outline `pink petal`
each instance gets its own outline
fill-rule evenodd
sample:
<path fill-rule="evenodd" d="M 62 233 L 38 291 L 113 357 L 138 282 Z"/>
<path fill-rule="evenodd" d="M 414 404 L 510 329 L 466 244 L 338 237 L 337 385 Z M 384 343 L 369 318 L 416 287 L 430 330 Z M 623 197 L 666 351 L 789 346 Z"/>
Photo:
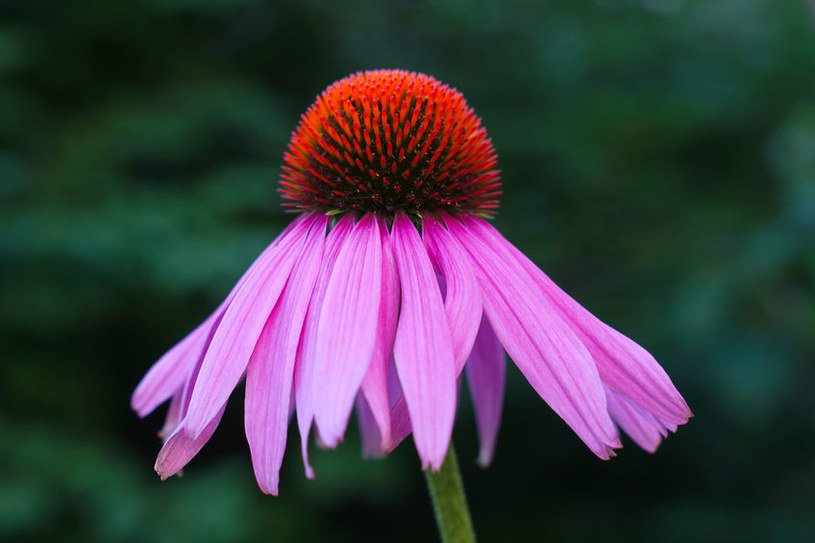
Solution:
<path fill-rule="evenodd" d="M 224 408 L 222 407 L 195 438 L 185 430 L 183 426 L 178 426 L 174 432 L 165 443 L 159 453 L 155 466 L 155 470 L 163 481 L 177 473 L 194 457 L 209 440 L 217 427 L 223 414 Z"/>
<path fill-rule="evenodd" d="M 271 313 L 260 335 L 247 367 L 245 405 L 245 429 L 250 448 L 255 473 L 259 486 L 265 493 L 278 495 L 279 474 L 286 443 L 295 359 L 303 323 L 322 260 L 327 219 L 324 215 L 318 219 L 309 233 L 302 252 L 277 303 Z"/>
<path fill-rule="evenodd" d="M 182 387 L 173 397 L 161 435 L 165 440 L 165 444 L 160 453 L 156 463 L 156 471 L 165 479 L 170 476 L 177 473 L 195 456 L 211 437 L 221 418 L 223 407 L 199 436 L 195 437 L 179 426 L 186 415 L 196 383 L 204 359 L 203 354 L 194 359 L 194 364 Z M 269 246 L 244 275 L 226 299 L 211 317 L 215 319 L 206 342 L 208 346 L 215 329 L 220 321 L 226 306 L 230 303 L 236 293 L 257 266 L 263 255 L 269 255 L 271 247 L 277 246 L 279 238 Z M 283 233 L 290 232 L 298 223 L 302 222 L 302 218 L 297 218 Z"/>
<path fill-rule="evenodd" d="M 174 432 L 183 417 L 182 412 L 182 405 L 184 393 L 183 389 L 179 389 L 172 397 L 165 418 L 165 422 L 158 434 L 165 442 Z"/>
<path fill-rule="evenodd" d="M 360 390 L 366 401 L 366 406 L 369 410 L 373 421 L 377 424 L 378 428 L 377 432 L 381 439 L 379 446 L 381 451 L 387 450 L 391 441 L 391 410 L 389 398 L 387 393 L 386 372 L 386 364 L 383 358 L 374 355 L 361 385 Z"/>
<path fill-rule="evenodd" d="M 393 362 L 388 365 L 388 384 L 389 396 L 391 403 L 391 411 L 390 415 L 391 423 L 391 442 L 387 448 L 387 452 L 393 451 L 412 431 L 407 405 Z"/>
<path fill-rule="evenodd" d="M 492 249 L 477 232 L 454 219 L 444 220 L 450 231 L 470 255 L 482 290 L 484 309 L 490 323 L 505 349 L 533 387 L 558 415 L 567 423 L 598 457 L 608 459 L 612 454 L 612 449 L 621 446 L 616 430 L 606 410 L 605 395 L 596 367 L 587 350 L 520 266 Z"/>
<path fill-rule="evenodd" d="M 655 452 L 663 437 L 667 436 L 668 429 L 658 421 L 652 415 L 624 397 L 618 394 L 606 386 L 608 410 L 614 420 L 624 432 L 630 436 L 639 446 L 651 453 Z M 676 426 L 672 426 L 671 431 L 675 431 Z"/>
<path fill-rule="evenodd" d="M 243 374 L 262 330 L 289 276 L 291 270 L 300 253 L 310 227 L 321 218 L 319 213 L 312 213 L 295 225 L 268 253 L 264 253 L 257 261 L 258 265 L 248 274 L 226 310 L 204 358 L 185 419 L 181 424 L 192 437 L 197 437 L 221 409 Z"/>
<path fill-rule="evenodd" d="M 416 446 L 424 468 L 439 469 L 445 457 L 451 436 L 456 404 L 455 363 L 451 333 L 437 281 L 432 266 L 417 231 L 404 213 L 398 213 L 394 219 L 392 236 L 394 253 L 401 284 L 401 308 L 394 346 L 394 361 L 407 404 Z"/>
<path fill-rule="evenodd" d="M 322 440 L 329 447 L 335 447 L 343 437 L 356 395 L 372 359 L 377 333 L 382 277 L 382 250 L 379 227 L 373 215 L 366 215 L 360 220 L 340 250 L 328 281 L 319 319 L 316 348 L 316 362 L 314 377 L 314 418 Z"/>
<path fill-rule="evenodd" d="M 444 227 L 434 219 L 423 221 L 423 240 L 430 258 L 442 275 L 446 286 L 445 307 L 451 331 L 456 365 L 456 375 L 459 375 L 472 349 L 481 320 L 482 310 L 481 294 L 468 258 L 463 249 Z"/>
<path fill-rule="evenodd" d="M 142 417 L 146 416 L 183 386 L 193 367 L 203 355 L 211 339 L 214 329 L 218 324 L 229 299 L 226 300 L 209 317 L 166 353 L 154 364 L 143 378 L 135 390 L 131 399 L 131 407 Z"/>
<path fill-rule="evenodd" d="M 380 453 L 385 451 L 389 447 L 391 439 L 390 432 L 391 427 L 390 412 L 391 407 L 388 389 L 388 367 L 392 359 L 393 347 L 399 311 L 400 298 L 399 279 L 394 261 L 387 224 L 384 219 L 379 219 L 380 233 L 382 241 L 382 285 L 377 336 L 372 359 L 361 386 L 361 391 L 365 398 L 365 406 L 376 423 L 381 441 L 379 445 Z"/>
<path fill-rule="evenodd" d="M 686 403 L 674 386 L 666 372 L 646 350 L 622 334 L 603 323 L 564 292 L 532 262 L 484 220 L 474 217 L 466 220 L 465 224 L 489 245 L 496 254 L 522 268 L 555 307 L 558 313 L 575 331 L 592 356 L 597 366 L 601 379 L 615 389 L 622 392 L 639 406 L 666 422 L 673 424 L 684 424 L 692 414 Z"/>
<path fill-rule="evenodd" d="M 208 348 L 215 330 L 219 325 L 225 311 L 246 280 L 253 275 L 261 264 L 270 258 L 280 241 L 304 219 L 302 215 L 291 223 L 261 254 L 244 274 L 226 298 L 207 319 L 165 354 L 153 365 L 134 391 L 131 401 L 132 408 L 142 417 L 146 416 L 183 386 L 193 368 L 200 360 Z"/>
<path fill-rule="evenodd" d="M 472 351 L 466 365 L 468 383 L 472 396 L 480 444 L 478 463 L 483 467 L 488 466 L 493 458 L 500 423 L 504 392 L 505 374 L 505 354 L 499 341 L 485 317 L 483 317 Z"/>
<path fill-rule="evenodd" d="M 315 353 L 318 323 L 329 275 L 334 266 L 340 247 L 344 244 L 354 224 L 353 216 L 347 213 L 330 232 L 325 243 L 322 268 L 316 282 L 304 323 L 296 359 L 294 380 L 295 400 L 298 427 L 301 438 L 301 450 L 307 478 L 314 478 L 314 472 L 308 460 L 308 439 L 313 417 L 313 400 Z"/>
<path fill-rule="evenodd" d="M 469 262 L 469 256 L 447 230 L 434 220 L 430 219 L 423 222 L 423 240 L 429 256 L 436 267 L 441 271 L 446 288 L 445 307 L 450 324 L 456 360 L 456 376 L 459 375 L 472 349 L 482 319 L 481 293 Z M 401 392 L 391 411 L 391 442 L 385 448 L 389 452 L 395 449 L 412 431 L 406 402 Z"/>
<path fill-rule="evenodd" d="M 386 450 L 389 452 L 393 451 L 403 440 L 409 436 L 412 431 L 411 420 L 406 401 L 404 396 L 400 396 L 390 412 L 391 426 L 391 441 Z"/>
<path fill-rule="evenodd" d="M 380 427 L 364 395 L 358 394 L 356 402 L 357 408 L 357 413 L 362 441 L 363 458 L 373 458 L 382 457 L 384 450 L 381 445 L 383 441 L 380 431 Z"/>
<path fill-rule="evenodd" d="M 194 457 L 212 436 L 220 420 L 223 410 L 222 408 L 218 414 L 207 426 L 204 432 L 197 437 L 193 436 L 180 427 L 186 415 L 189 404 L 204 357 L 200 356 L 180 390 L 173 396 L 164 426 L 159 434 L 165 440 L 156 462 L 156 470 L 163 479 L 180 472 L 183 467 Z"/>

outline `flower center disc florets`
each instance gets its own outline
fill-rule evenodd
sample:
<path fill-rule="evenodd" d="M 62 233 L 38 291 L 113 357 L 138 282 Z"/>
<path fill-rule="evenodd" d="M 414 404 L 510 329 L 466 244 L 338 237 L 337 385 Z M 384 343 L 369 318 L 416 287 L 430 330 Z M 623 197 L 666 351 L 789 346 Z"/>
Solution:
<path fill-rule="evenodd" d="M 289 202 L 283 205 L 303 210 L 318 209 L 339 212 L 352 211 L 392 214 L 397 211 L 420 212 L 442 210 L 450 212 L 466 211 L 486 215 L 492 214 L 497 206 L 500 184 L 496 153 L 479 118 L 467 104 L 462 94 L 429 76 L 397 70 L 382 70 L 354 74 L 333 84 L 324 91 L 302 117 L 285 153 L 280 192 Z"/>

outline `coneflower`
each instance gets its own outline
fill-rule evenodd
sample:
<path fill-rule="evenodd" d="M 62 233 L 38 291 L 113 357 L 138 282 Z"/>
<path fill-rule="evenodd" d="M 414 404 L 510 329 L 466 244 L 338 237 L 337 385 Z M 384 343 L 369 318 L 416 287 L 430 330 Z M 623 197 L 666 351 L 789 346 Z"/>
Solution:
<path fill-rule="evenodd" d="M 662 367 L 642 347 L 603 323 L 572 299 L 485 220 L 495 212 L 501 188 L 495 150 L 481 122 L 459 92 L 426 75 L 395 70 L 357 73 L 329 86 L 302 117 L 286 152 L 280 189 L 287 206 L 299 214 L 289 227 L 260 255 L 213 314 L 154 364 L 134 393 L 131 405 L 143 417 L 169 398 L 170 403 L 156 470 L 163 479 L 178 472 L 212 436 L 234 387 L 245 377 L 245 428 L 257 480 L 262 491 L 276 495 L 292 406 L 297 418 L 307 476 L 314 476 L 308 461 L 308 437 L 313 425 L 323 443 L 332 448 L 342 440 L 355 404 L 367 454 L 387 453 L 411 432 L 423 469 L 439 470 L 449 449 L 457 401 L 457 380 L 465 371 L 475 409 L 480 445 L 479 463 L 488 464 L 493 456 L 504 396 L 505 350 L 535 390 L 599 458 L 608 459 L 621 446 L 617 425 L 648 451 L 655 450 L 662 438 L 692 415 Z"/>

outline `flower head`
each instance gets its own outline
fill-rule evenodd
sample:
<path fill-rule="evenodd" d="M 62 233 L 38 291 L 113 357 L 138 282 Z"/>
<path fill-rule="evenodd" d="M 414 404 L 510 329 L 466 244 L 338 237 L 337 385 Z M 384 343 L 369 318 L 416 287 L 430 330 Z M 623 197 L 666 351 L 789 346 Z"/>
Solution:
<path fill-rule="evenodd" d="M 399 211 L 416 214 L 438 211 L 490 214 L 497 205 L 500 184 L 496 153 L 479 119 L 459 92 L 426 75 L 392 70 L 381 70 L 350 76 L 331 85 L 304 114 L 284 156 L 285 164 L 281 192 L 290 203 L 284 204 L 301 210 L 352 211 L 393 215 Z"/>
<path fill-rule="evenodd" d="M 245 377 L 245 428 L 257 480 L 264 492 L 276 494 L 292 406 L 296 415 L 307 476 L 314 476 L 308 461 L 308 437 L 314 427 L 325 445 L 333 448 L 342 440 L 355 405 L 367 455 L 389 452 L 411 433 L 424 469 L 439 469 L 449 446 L 457 402 L 457 381 L 464 371 L 474 403 L 481 448 L 478 461 L 486 466 L 493 456 L 502 408 L 506 352 L 542 398 L 600 458 L 608 459 L 620 445 L 618 426 L 645 450 L 654 451 L 662 438 L 692 415 L 665 372 L 642 347 L 597 319 L 566 294 L 483 218 L 495 212 L 500 185 L 495 152 L 479 120 L 459 92 L 423 74 L 386 70 L 354 74 L 330 86 L 304 114 L 288 146 L 280 191 L 299 216 L 256 260 L 213 314 L 155 363 L 134 392 L 132 406 L 142 417 L 170 399 L 156 471 L 164 478 L 177 473 L 212 436 L 233 388 Z"/>

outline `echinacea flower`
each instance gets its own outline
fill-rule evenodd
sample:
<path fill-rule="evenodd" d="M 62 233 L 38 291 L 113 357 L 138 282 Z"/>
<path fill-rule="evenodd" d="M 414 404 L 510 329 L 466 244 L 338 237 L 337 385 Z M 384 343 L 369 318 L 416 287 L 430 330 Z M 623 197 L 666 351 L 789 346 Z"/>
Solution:
<path fill-rule="evenodd" d="M 155 363 L 134 392 L 132 406 L 142 417 L 170 399 L 156 470 L 163 479 L 176 473 L 210 440 L 232 391 L 245 378 L 245 429 L 258 484 L 265 493 L 276 494 L 292 409 L 296 415 L 307 476 L 314 476 L 308 461 L 308 438 L 313 425 L 322 443 L 332 448 L 342 441 L 352 410 L 356 405 L 366 453 L 386 453 L 411 433 L 424 469 L 439 470 L 450 443 L 457 401 L 457 381 L 465 371 L 474 406 L 480 443 L 479 461 L 486 466 L 493 456 L 503 401 L 506 351 L 535 390 L 597 456 L 608 460 L 621 445 L 617 425 L 645 450 L 654 451 L 663 437 L 688 420 L 691 412 L 663 369 L 642 347 L 597 319 L 564 292 L 484 219 L 493 215 L 501 189 L 494 148 L 478 118 L 459 92 L 423 74 L 386 70 L 354 74 L 329 86 L 301 118 L 285 156 L 280 192 L 298 216 L 284 232 L 264 250 L 213 314 Z"/>

